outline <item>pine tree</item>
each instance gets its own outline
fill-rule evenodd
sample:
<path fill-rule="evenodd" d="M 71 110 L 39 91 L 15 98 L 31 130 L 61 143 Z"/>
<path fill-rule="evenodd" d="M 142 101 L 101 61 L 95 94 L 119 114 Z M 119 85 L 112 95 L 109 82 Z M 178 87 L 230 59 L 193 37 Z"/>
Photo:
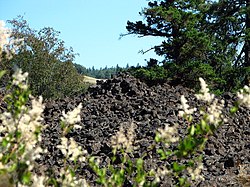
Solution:
<path fill-rule="evenodd" d="M 164 57 L 163 65 L 168 72 L 168 76 L 177 84 L 181 83 L 191 87 L 198 83 L 198 77 L 202 76 L 212 85 L 214 89 L 229 90 L 241 86 L 246 78 L 249 74 L 249 24 L 249 0 L 221 0 L 217 1 L 197 0 L 165 0 L 163 1 L 149 1 L 148 6 L 139 14 L 145 18 L 145 22 L 141 21 L 132 22 L 128 21 L 127 26 L 128 34 L 135 34 L 140 37 L 151 36 L 160 37 L 163 39 L 162 43 L 153 48 L 156 54 Z M 240 51 L 240 46 L 243 49 Z"/>

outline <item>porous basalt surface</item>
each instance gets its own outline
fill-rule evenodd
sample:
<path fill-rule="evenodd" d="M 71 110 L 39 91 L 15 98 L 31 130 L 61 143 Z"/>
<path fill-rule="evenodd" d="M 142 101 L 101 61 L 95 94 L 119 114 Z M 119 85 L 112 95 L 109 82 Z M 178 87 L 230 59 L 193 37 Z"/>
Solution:
<path fill-rule="evenodd" d="M 81 123 L 82 129 L 74 130 L 68 134 L 68 137 L 73 137 L 77 143 L 87 150 L 89 155 L 95 156 L 99 157 L 103 166 L 107 165 L 112 155 L 111 148 L 110 139 L 119 129 L 120 125 L 127 126 L 133 122 L 136 126 L 136 144 L 138 148 L 134 151 L 132 159 L 141 158 L 144 154 L 145 166 L 146 170 L 159 167 L 171 161 L 161 162 L 156 151 L 157 146 L 151 150 L 151 146 L 154 142 L 155 131 L 159 128 L 164 128 L 165 124 L 173 125 L 178 123 L 178 130 L 180 137 L 184 137 L 187 127 L 186 122 L 178 116 L 181 94 L 187 98 L 189 105 L 199 107 L 203 105 L 194 97 L 195 91 L 179 86 L 173 87 L 166 83 L 161 85 L 150 87 L 136 79 L 128 74 L 121 74 L 114 78 L 103 82 L 98 82 L 97 86 L 90 87 L 87 93 L 70 98 L 60 99 L 46 102 L 46 107 L 44 111 L 44 122 L 47 126 L 43 133 L 43 146 L 48 149 L 48 153 L 42 156 L 39 162 L 46 170 L 52 167 L 59 170 L 63 164 L 61 151 L 55 147 L 60 143 L 60 119 L 63 110 L 66 112 L 74 109 L 80 103 L 84 104 L 81 113 Z M 226 93 L 220 98 L 225 100 L 226 109 L 223 111 L 228 121 L 216 131 L 216 133 L 208 140 L 204 153 L 204 167 L 202 174 L 206 180 L 198 183 L 193 183 L 193 186 L 242 186 L 239 182 L 239 165 L 250 166 L 250 110 L 242 107 L 232 118 L 229 114 L 229 110 L 236 98 L 232 93 Z M 91 186 L 98 186 L 95 182 L 96 176 L 89 166 L 82 163 L 79 173 L 85 177 Z M 159 186 L 173 186 L 173 181 L 169 178 L 165 177 Z M 199 114 L 194 114 L 194 121 L 199 120 Z M 124 186 L 132 186 L 132 182 L 128 180 Z"/>

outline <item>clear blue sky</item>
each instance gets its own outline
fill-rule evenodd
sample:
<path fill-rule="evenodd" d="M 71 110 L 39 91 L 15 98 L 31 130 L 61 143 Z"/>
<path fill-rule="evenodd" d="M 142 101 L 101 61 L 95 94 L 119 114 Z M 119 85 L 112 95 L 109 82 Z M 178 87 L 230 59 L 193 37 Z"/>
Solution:
<path fill-rule="evenodd" d="M 145 65 L 145 59 L 156 58 L 156 57 L 153 51 L 143 55 L 138 53 L 141 49 L 147 50 L 156 44 L 160 43 L 161 39 L 149 37 L 143 38 L 138 38 L 135 36 L 127 36 L 119 40 L 120 33 L 126 33 L 126 24 L 128 20 L 132 21 L 143 20 L 143 17 L 139 16 L 139 12 L 143 8 L 147 6 L 147 0 L 41 0 L 0 0 L 0 20 L 7 20 L 15 18 L 19 15 L 22 15 L 28 22 L 31 28 L 40 29 L 47 26 L 52 27 L 56 30 L 61 32 L 60 38 L 65 41 L 67 47 L 73 47 L 74 51 L 81 55 L 75 59 L 75 63 L 81 64 L 86 67 L 90 67 L 94 66 L 97 68 L 108 66 L 109 67 L 118 65 L 122 67 L 126 66 L 127 62 L 130 65 L 135 65 L 138 63 L 141 65 Z"/>

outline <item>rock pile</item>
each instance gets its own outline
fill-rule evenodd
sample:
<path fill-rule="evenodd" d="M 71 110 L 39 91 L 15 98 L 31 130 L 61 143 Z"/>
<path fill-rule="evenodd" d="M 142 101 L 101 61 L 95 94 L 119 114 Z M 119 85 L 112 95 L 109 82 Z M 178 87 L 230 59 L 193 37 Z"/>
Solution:
<path fill-rule="evenodd" d="M 42 157 L 41 162 L 47 169 L 51 167 L 59 169 L 62 165 L 62 152 L 55 147 L 60 143 L 60 117 L 63 110 L 66 112 L 74 109 L 80 102 L 84 105 L 81 114 L 81 123 L 82 129 L 71 132 L 68 136 L 74 138 L 91 156 L 99 156 L 104 166 L 109 162 L 112 155 L 111 150 L 110 138 L 118 131 L 121 125 L 127 126 L 133 122 L 136 126 L 136 137 L 138 149 L 133 154 L 134 158 L 139 158 L 145 155 L 145 169 L 160 167 L 163 163 L 161 162 L 155 148 L 151 150 L 150 146 L 154 141 L 155 132 L 158 128 L 162 128 L 167 124 L 173 125 L 178 123 L 178 130 L 181 138 L 185 135 L 187 126 L 184 120 L 178 117 L 181 94 L 187 98 L 189 105 L 198 107 L 202 105 L 194 96 L 194 91 L 180 86 L 173 87 L 168 84 L 158 85 L 150 87 L 131 76 L 127 74 L 121 74 L 118 76 L 104 82 L 98 82 L 96 86 L 91 87 L 87 93 L 70 98 L 60 99 L 53 101 L 47 102 L 44 114 L 45 123 L 48 124 L 48 128 L 43 132 L 44 146 L 48 149 L 48 153 Z M 204 169 L 202 173 L 206 179 L 195 186 L 241 186 L 238 181 L 239 169 L 239 165 L 250 166 L 250 109 L 241 108 L 234 117 L 228 115 L 229 106 L 232 106 L 236 98 L 233 94 L 227 93 L 221 97 L 226 100 L 227 109 L 224 112 L 229 122 L 222 126 L 208 142 L 204 154 Z M 92 186 L 97 186 L 94 181 L 96 177 L 94 173 L 88 166 L 83 164 L 80 173 L 83 174 Z M 173 180 L 166 178 L 162 181 L 161 186 L 173 186 Z M 131 182 L 127 181 L 125 186 L 132 186 Z M 200 115 L 196 114 L 194 119 L 197 121 Z"/>

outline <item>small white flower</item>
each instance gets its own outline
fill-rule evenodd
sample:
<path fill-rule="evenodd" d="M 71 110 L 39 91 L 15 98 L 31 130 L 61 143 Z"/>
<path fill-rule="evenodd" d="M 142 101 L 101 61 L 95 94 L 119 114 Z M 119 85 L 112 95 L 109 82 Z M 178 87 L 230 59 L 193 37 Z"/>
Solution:
<path fill-rule="evenodd" d="M 69 141 L 66 137 L 62 137 L 61 140 L 61 145 L 58 145 L 57 148 L 59 148 L 65 156 L 66 157 L 70 160 L 75 161 L 73 160 L 79 159 L 79 161 L 84 162 L 86 160 L 84 155 L 87 154 L 87 151 L 83 151 L 81 146 L 78 146 L 74 139 L 72 138 L 71 137 Z"/>
<path fill-rule="evenodd" d="M 77 129 L 82 129 L 82 126 L 78 125 L 74 125 L 74 128 Z"/>
<path fill-rule="evenodd" d="M 244 105 L 249 108 L 250 108 L 250 87 L 245 85 L 243 89 L 240 90 L 237 94 L 237 96 L 239 99 L 240 104 Z"/>
<path fill-rule="evenodd" d="M 70 125 L 74 125 L 76 123 L 81 121 L 80 112 L 82 108 L 82 103 L 80 103 L 73 111 L 69 111 L 66 115 L 64 110 L 62 113 L 63 117 L 62 116 L 61 120 Z M 78 125 L 76 128 L 79 127 Z"/>
<path fill-rule="evenodd" d="M 13 79 L 13 83 L 12 81 L 13 85 L 25 84 L 23 85 L 21 86 L 25 87 L 24 85 L 27 85 L 23 82 L 25 82 L 28 76 L 28 73 L 26 72 L 24 73 L 23 74 L 21 69 L 17 69 L 19 70 L 16 70 L 14 74 L 12 75 Z"/>
<path fill-rule="evenodd" d="M 115 135 L 111 137 L 111 143 L 112 147 L 116 150 L 117 149 L 123 149 L 127 152 L 129 152 L 136 148 L 136 147 L 133 146 L 135 137 L 135 124 L 133 123 L 131 123 L 129 128 L 128 128 L 126 133 L 122 125 L 119 130 Z"/>
<path fill-rule="evenodd" d="M 179 141 L 179 137 L 175 136 L 178 134 L 177 127 L 176 125 L 171 127 L 170 128 L 169 124 L 165 124 L 165 128 L 164 129 L 160 128 L 158 130 L 159 135 L 161 139 L 163 139 L 164 142 L 166 147 L 169 147 L 170 143 L 174 143 L 178 141 Z"/>
<path fill-rule="evenodd" d="M 6 169 L 6 165 L 3 165 L 1 161 L 0 163 L 0 169 Z"/>
<path fill-rule="evenodd" d="M 60 176 L 61 176 L 58 181 L 59 182 L 61 182 L 63 187 L 87 187 L 89 186 L 86 181 L 85 179 L 81 179 L 76 177 L 73 177 L 69 170 L 64 171 L 66 170 L 63 167 L 60 172 Z M 62 178 L 63 174 L 65 176 L 64 179 Z"/>
<path fill-rule="evenodd" d="M 61 144 L 56 147 L 61 150 L 63 154 L 67 156 L 67 151 L 68 143 L 68 139 L 66 137 L 62 137 L 61 140 Z"/>
<path fill-rule="evenodd" d="M 200 94 L 196 94 L 197 99 L 207 102 L 208 106 L 206 110 L 204 111 L 200 111 L 200 114 L 205 115 L 207 115 L 207 119 L 206 117 L 207 122 L 216 126 L 221 122 L 226 122 L 226 120 L 222 114 L 222 112 L 224 105 L 224 100 L 220 100 L 220 104 L 218 100 L 219 99 L 216 99 L 214 94 L 210 94 L 209 91 L 208 87 L 207 89 L 207 85 L 205 82 L 202 78 L 199 78 L 201 87 Z"/>
<path fill-rule="evenodd" d="M 179 111 L 179 116 L 184 117 L 184 115 L 190 115 L 194 113 L 197 109 L 196 108 L 190 109 L 188 108 L 190 107 L 187 103 L 187 101 L 185 97 L 184 96 L 183 94 L 181 97 L 181 104 L 179 108 L 183 110 L 184 111 Z"/>
<path fill-rule="evenodd" d="M 165 176 L 171 173 L 172 172 L 165 167 L 161 167 L 163 168 L 159 168 L 158 167 L 157 172 L 160 176 Z"/>
<path fill-rule="evenodd" d="M 74 161 L 76 159 L 82 155 L 83 154 L 82 151 L 81 147 L 77 145 L 77 144 L 72 137 L 71 139 L 70 137 L 70 143 L 68 147 L 68 154 L 71 155 L 69 159 L 70 160 Z"/>
<path fill-rule="evenodd" d="M 203 166 L 202 162 L 199 162 L 197 167 L 194 169 L 190 167 L 187 168 L 187 170 L 190 175 L 192 180 L 204 180 L 204 178 L 201 174 L 202 168 L 203 170 Z"/>
<path fill-rule="evenodd" d="M 215 96 L 214 94 L 210 94 L 209 92 L 209 88 L 207 88 L 207 85 L 205 81 L 203 80 L 205 79 L 199 78 L 201 87 L 200 94 L 195 94 L 196 98 L 200 100 L 202 100 L 208 102 L 212 102 L 212 100 L 213 100 Z"/>
<path fill-rule="evenodd" d="M 222 112 L 224 105 L 224 101 L 222 100 L 220 104 L 217 99 L 214 99 L 214 100 L 207 109 L 208 115 L 208 122 L 212 124 L 217 125 L 222 121 L 225 121 L 224 118 L 223 114 L 222 116 Z"/>
<path fill-rule="evenodd" d="M 29 112 L 30 117 L 35 121 L 42 120 L 41 116 L 43 112 L 45 107 L 43 103 L 42 104 L 43 99 L 42 96 L 39 96 L 38 100 L 37 100 L 33 98 L 31 102 L 32 104 L 32 108 Z"/>
<path fill-rule="evenodd" d="M 48 178 L 44 176 L 38 176 L 35 174 L 33 174 L 32 176 L 33 184 L 32 182 L 32 187 L 45 187 L 44 183 L 46 182 Z"/>

